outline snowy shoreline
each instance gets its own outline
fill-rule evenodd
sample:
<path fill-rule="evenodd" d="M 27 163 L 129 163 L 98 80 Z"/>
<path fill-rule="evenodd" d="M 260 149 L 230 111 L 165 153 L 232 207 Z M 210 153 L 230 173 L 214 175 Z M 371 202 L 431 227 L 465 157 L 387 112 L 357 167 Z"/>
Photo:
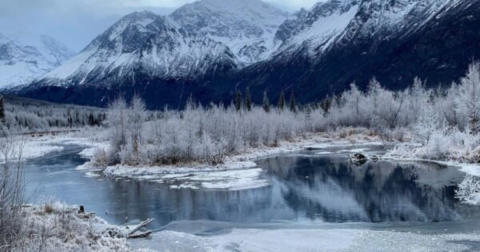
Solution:
<path fill-rule="evenodd" d="M 126 252 L 133 251 L 127 239 L 127 230 L 122 227 L 110 224 L 93 214 L 78 214 L 78 206 L 69 206 L 56 202 L 54 203 L 47 203 L 40 205 L 25 205 L 21 210 L 24 217 L 23 230 L 15 244 L 12 244 L 13 248 L 20 248 L 21 251 L 121 251 Z"/>
<path fill-rule="evenodd" d="M 104 167 L 97 167 L 90 162 L 85 163 L 76 169 L 87 172 L 101 172 L 107 176 L 127 178 L 127 179 L 148 180 L 154 182 L 168 184 L 173 189 L 191 188 L 192 189 L 215 189 L 238 190 L 257 188 L 267 186 L 269 182 L 262 178 L 263 170 L 258 167 L 255 161 L 277 155 L 298 152 L 303 150 L 312 149 L 321 151 L 322 149 L 332 147 L 372 146 L 379 145 L 385 145 L 376 137 L 370 137 L 362 135 L 353 135 L 347 138 L 340 138 L 334 135 L 326 133 L 322 133 L 303 137 L 299 137 L 292 141 L 284 141 L 280 142 L 278 147 L 268 147 L 250 148 L 244 153 L 227 157 L 223 164 L 215 165 L 202 164 L 198 163 L 190 164 L 155 166 L 150 167 L 142 166 L 138 167 L 134 166 L 119 165 Z M 83 150 L 81 154 L 85 157 L 92 157 L 98 148 L 94 147 Z M 102 146 L 103 150 L 108 147 Z"/>

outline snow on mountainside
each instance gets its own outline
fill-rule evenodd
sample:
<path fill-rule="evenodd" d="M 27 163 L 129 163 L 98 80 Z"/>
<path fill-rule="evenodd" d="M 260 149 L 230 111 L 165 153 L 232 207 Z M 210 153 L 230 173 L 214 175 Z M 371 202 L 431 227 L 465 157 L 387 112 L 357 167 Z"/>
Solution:
<path fill-rule="evenodd" d="M 429 80 L 428 84 L 432 87 L 442 84 L 447 85 L 461 77 L 467 69 L 468 62 L 479 57 L 480 52 L 473 41 L 478 41 L 480 37 L 474 27 L 478 25 L 479 20 L 476 15 L 469 14 L 480 10 L 480 0 L 332 0 L 319 4 L 306 13 L 299 14 L 297 19 L 284 22 L 276 36 L 283 44 L 273 58 L 242 70 L 241 80 L 236 84 L 236 88 L 255 87 L 259 90 L 271 90 L 271 97 L 278 97 L 280 90 L 273 87 L 280 85 L 283 89 L 294 89 L 296 94 L 300 94 L 306 103 L 334 92 L 340 92 L 346 89 L 350 83 L 355 82 L 363 89 L 367 86 L 370 79 L 375 76 L 381 83 L 390 88 L 404 88 L 411 84 L 416 76 Z"/>
<path fill-rule="evenodd" d="M 259 0 L 202 0 L 189 4 L 185 5 L 174 12 L 170 16 L 177 24 L 189 32 L 210 38 L 226 45 L 232 50 L 240 62 L 247 65 L 266 59 L 275 49 L 274 36 L 278 28 L 287 18 L 288 14 L 270 5 Z"/>
<path fill-rule="evenodd" d="M 480 9 L 480 0 L 330 0 L 318 3 L 308 10 L 303 9 L 290 16 L 281 11 L 258 0 L 201 0 L 182 7 L 167 17 L 162 17 L 149 12 L 134 13 L 126 16 L 98 37 L 78 55 L 20 92 L 49 100 L 79 102 L 86 104 L 105 105 L 104 99 L 115 86 L 120 93 L 144 92 L 146 96 L 150 95 L 154 106 L 173 105 L 178 107 L 189 93 L 204 102 L 215 101 L 228 102 L 235 90 L 243 90 L 248 87 L 257 101 L 266 89 L 271 98 L 277 98 L 282 88 L 286 92 L 294 89 L 304 103 L 316 101 L 333 92 L 341 92 L 354 81 L 363 89 L 374 75 L 386 86 L 393 88 L 404 87 L 412 82 L 415 75 L 428 80 L 431 86 L 450 83 L 463 75 L 469 61 L 480 58 L 478 28 L 480 20 L 476 14 Z M 99 97 L 92 98 L 92 93 Z"/>
<path fill-rule="evenodd" d="M 397 0 L 393 1 L 381 0 L 330 0 L 330 1 L 318 3 L 309 11 L 303 10 L 298 13 L 296 19 L 287 20 L 279 28 L 275 36 L 275 41 L 281 41 L 281 45 L 275 55 L 279 55 L 282 59 L 291 60 L 290 55 L 299 52 L 308 57 L 317 57 L 331 46 L 341 47 L 350 46 L 368 39 L 373 39 L 379 41 L 388 39 L 402 33 L 406 34 L 416 31 L 450 6 L 458 4 L 462 0 Z M 376 45 L 372 44 L 372 51 Z"/>
<path fill-rule="evenodd" d="M 193 77 L 204 74 L 209 71 L 236 68 L 234 56 L 227 46 L 205 37 L 197 36 L 177 27 L 167 18 L 146 11 L 133 13 L 124 17 L 88 45 L 83 51 L 60 67 L 45 75 L 40 82 L 57 85 L 64 84 L 94 84 L 109 78 L 110 83 L 127 78 L 131 78 L 140 73 L 155 77 L 171 78 L 184 77 Z"/>
<path fill-rule="evenodd" d="M 30 83 L 32 80 L 62 64 L 65 61 L 74 55 L 74 52 L 61 43 L 50 37 L 45 35 L 37 35 L 29 33 L 15 33 L 8 36 L 0 34 L 0 89 L 13 87 Z"/>
<path fill-rule="evenodd" d="M 334 42 L 335 38 L 340 35 L 349 24 L 358 12 L 358 5 L 359 1 L 355 0 L 331 0 L 331 1 L 317 4 L 309 11 L 304 10 L 299 13 L 297 19 L 286 21 L 277 31 L 275 39 L 283 42 L 278 53 L 284 53 L 288 51 L 294 51 L 301 47 L 306 47 L 309 49 L 327 48 L 330 44 Z"/>

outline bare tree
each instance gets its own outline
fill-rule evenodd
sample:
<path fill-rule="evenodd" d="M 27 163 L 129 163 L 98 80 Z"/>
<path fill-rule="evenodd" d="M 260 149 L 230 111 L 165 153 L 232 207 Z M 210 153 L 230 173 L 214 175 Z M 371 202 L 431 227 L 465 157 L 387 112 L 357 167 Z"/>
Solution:
<path fill-rule="evenodd" d="M 22 220 L 21 209 L 24 202 L 24 188 L 22 155 L 23 147 L 25 142 L 22 140 L 15 140 L 13 137 L 7 136 L 0 139 L 0 224 L 0 248 L 6 248 L 6 250 L 11 250 L 10 246 L 14 243 L 20 233 L 22 226 Z"/>

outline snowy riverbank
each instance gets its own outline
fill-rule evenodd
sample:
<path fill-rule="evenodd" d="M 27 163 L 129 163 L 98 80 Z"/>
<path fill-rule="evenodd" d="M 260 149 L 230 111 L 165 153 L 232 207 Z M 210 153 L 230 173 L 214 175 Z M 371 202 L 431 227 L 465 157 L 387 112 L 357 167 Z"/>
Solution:
<path fill-rule="evenodd" d="M 89 136 L 85 133 L 69 133 L 71 134 L 52 135 L 48 135 L 40 137 L 26 136 L 13 137 L 11 141 L 14 152 L 21 153 L 23 160 L 27 160 L 41 157 L 47 154 L 62 151 L 64 145 L 77 145 L 87 148 L 79 154 L 86 158 L 90 158 L 92 152 L 99 148 L 107 148 L 109 143 L 93 136 Z"/>
<path fill-rule="evenodd" d="M 77 169 L 89 172 L 93 171 L 102 172 L 107 175 L 117 177 L 122 177 L 168 184 L 173 189 L 189 188 L 196 189 L 202 188 L 211 189 L 217 189 L 238 190 L 268 186 L 268 182 L 262 178 L 263 170 L 258 168 L 255 161 L 266 157 L 296 152 L 308 149 L 314 149 L 320 152 L 324 149 L 330 147 L 340 146 L 383 145 L 380 138 L 363 134 L 352 134 L 345 137 L 340 137 L 340 134 L 331 134 L 323 133 L 321 134 L 309 135 L 306 137 L 299 137 L 292 141 L 283 141 L 279 143 L 277 147 L 266 147 L 250 148 L 242 154 L 227 156 L 222 164 L 216 165 L 202 164 L 198 163 L 164 166 L 151 166 L 153 167 L 120 165 L 104 167 L 95 166 L 91 161 L 79 167 Z M 91 157 L 97 151 L 108 151 L 105 146 L 98 148 L 94 147 L 83 150 L 82 155 Z"/>
<path fill-rule="evenodd" d="M 120 228 L 109 224 L 105 221 L 97 217 L 92 217 L 86 218 L 77 214 L 78 207 L 67 206 L 60 203 L 48 203 L 40 206 L 25 206 L 22 210 L 22 228 L 16 243 L 11 245 L 13 251 L 121 251 L 126 252 L 133 251 L 127 241 L 126 236 L 126 232 Z"/>

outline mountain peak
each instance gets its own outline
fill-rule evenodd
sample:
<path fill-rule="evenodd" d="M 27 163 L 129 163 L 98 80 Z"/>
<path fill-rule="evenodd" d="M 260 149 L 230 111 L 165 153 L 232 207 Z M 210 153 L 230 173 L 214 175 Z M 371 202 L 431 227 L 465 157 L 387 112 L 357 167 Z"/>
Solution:
<path fill-rule="evenodd" d="M 223 0 L 201 0 L 190 4 L 193 5 L 200 5 L 207 6 L 216 11 L 226 11 L 236 13 L 238 13 L 246 9 L 255 9 L 258 11 L 262 11 L 266 10 L 273 11 L 280 13 L 284 13 L 284 12 L 271 5 L 260 0 L 231 0 L 227 1 Z"/>
<path fill-rule="evenodd" d="M 132 21 L 144 19 L 154 19 L 160 16 L 150 11 L 145 10 L 143 11 L 136 11 L 126 15 L 122 18 L 119 20 L 130 20 Z"/>
<path fill-rule="evenodd" d="M 257 0 L 234 0 L 230 1 L 218 0 L 201 0 L 196 2 L 184 5 L 171 14 L 170 18 L 189 33 L 207 37 L 215 41 L 220 42 L 228 46 L 242 63 L 247 65 L 252 64 L 268 57 L 271 53 L 268 48 L 273 48 L 273 40 L 275 33 L 278 28 L 288 17 L 287 13 L 267 3 Z"/>
<path fill-rule="evenodd" d="M 202 33 L 209 33 L 216 36 L 259 36 L 263 33 L 262 29 L 269 28 L 275 29 L 287 18 L 288 14 L 279 9 L 259 0 L 234 0 L 230 1 L 218 0 L 202 0 L 193 3 L 187 4 L 178 9 L 170 15 L 171 18 L 188 29 Z M 239 30 L 242 34 L 238 34 Z"/>
<path fill-rule="evenodd" d="M 18 32 L 8 35 L 0 34 L 0 88 L 12 87 L 29 83 L 35 78 L 53 69 L 74 55 L 74 52 L 64 45 L 53 38 L 45 35 L 39 35 L 28 32 Z"/>

